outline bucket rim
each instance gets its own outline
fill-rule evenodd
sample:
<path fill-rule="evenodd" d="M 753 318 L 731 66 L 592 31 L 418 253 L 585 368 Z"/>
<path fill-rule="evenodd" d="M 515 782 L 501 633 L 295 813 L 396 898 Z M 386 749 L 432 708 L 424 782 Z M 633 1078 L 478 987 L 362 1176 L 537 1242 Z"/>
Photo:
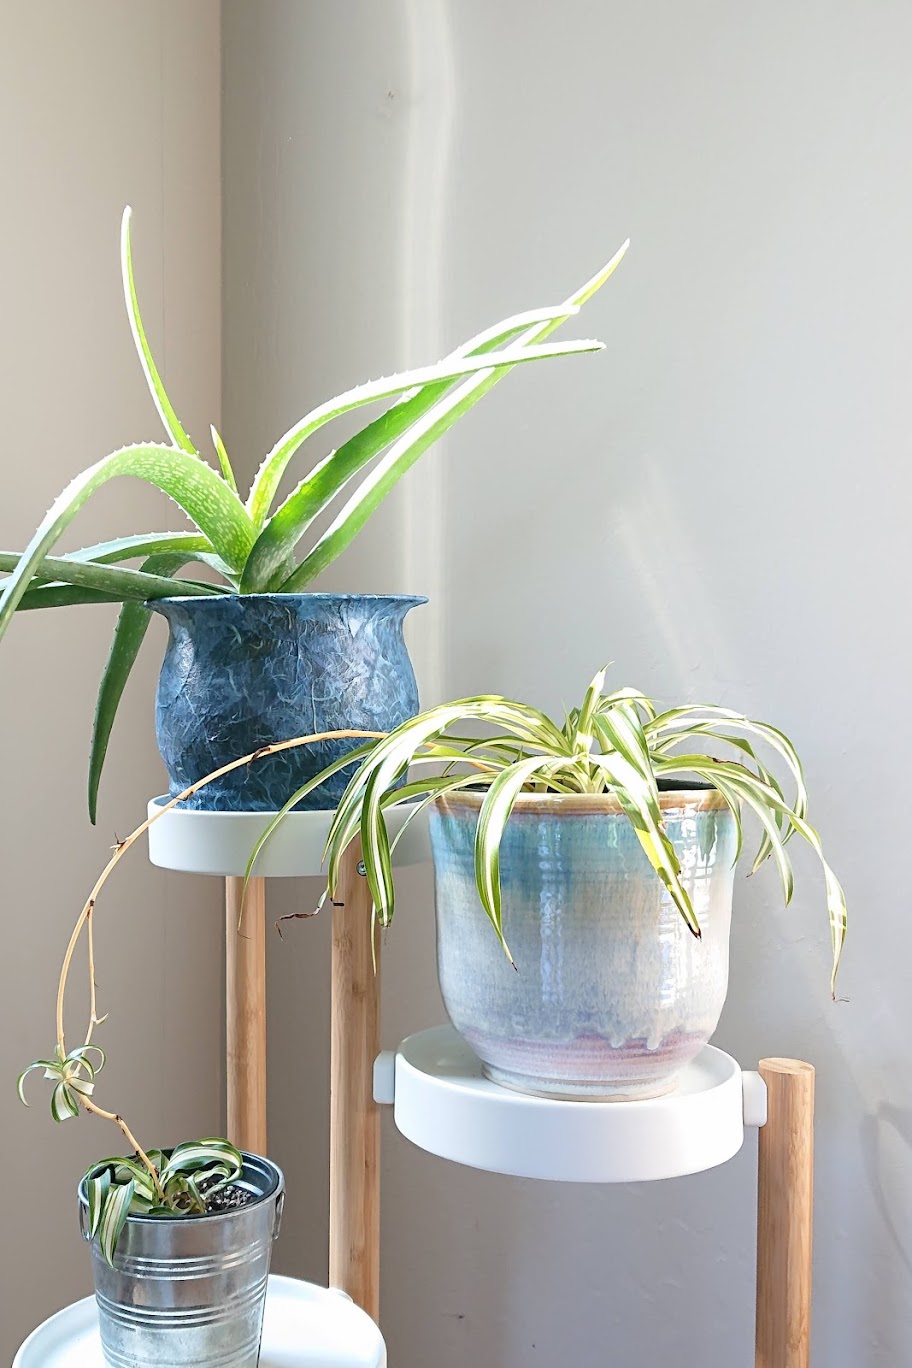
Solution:
<path fill-rule="evenodd" d="M 127 1218 L 127 1223 L 137 1225 L 144 1224 L 159 1225 L 171 1222 L 188 1225 L 232 1220 L 268 1201 L 281 1201 L 285 1192 L 285 1181 L 283 1172 L 273 1161 L 263 1156 L 241 1150 L 244 1165 L 241 1176 L 242 1180 L 248 1168 L 260 1167 L 269 1177 L 269 1189 L 255 1195 L 253 1200 L 228 1211 L 165 1214 L 131 1213 Z M 78 1184 L 77 1198 L 80 1208 L 89 1209 L 84 1176 Z M 162 1150 L 166 1155 L 171 1150 Z"/>

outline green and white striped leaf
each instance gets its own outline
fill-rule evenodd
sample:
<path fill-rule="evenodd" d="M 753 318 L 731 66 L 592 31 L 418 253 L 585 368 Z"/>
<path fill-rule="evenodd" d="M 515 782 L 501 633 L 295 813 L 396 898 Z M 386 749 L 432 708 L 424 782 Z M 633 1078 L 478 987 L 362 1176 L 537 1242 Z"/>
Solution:
<path fill-rule="evenodd" d="M 387 928 L 392 917 L 395 903 L 395 893 L 392 873 L 390 839 L 380 804 L 388 785 L 383 765 L 375 770 L 365 785 L 362 808 L 362 857 L 369 886 L 372 892 L 374 907 L 381 925 Z"/>
<path fill-rule="evenodd" d="M 132 1179 L 121 1185 L 111 1185 L 103 1204 L 97 1230 L 97 1236 L 102 1255 L 106 1262 L 113 1267 L 117 1245 L 127 1220 L 135 1191 L 135 1186 Z"/>
<path fill-rule="evenodd" d="M 59 1123 L 79 1115 L 79 1104 L 70 1086 L 65 1082 L 61 1081 L 54 1087 L 51 1098 L 51 1112 L 53 1120 Z"/>
<path fill-rule="evenodd" d="M 243 1160 L 240 1152 L 225 1139 L 213 1138 L 194 1142 L 187 1142 L 175 1148 L 162 1171 L 161 1177 L 164 1184 L 175 1174 L 188 1174 L 211 1168 L 218 1170 L 223 1180 L 218 1186 L 234 1181 L 241 1175 Z"/>
<path fill-rule="evenodd" d="M 500 876 L 500 845 L 504 830 L 518 795 L 533 777 L 547 774 L 549 770 L 559 766 L 562 760 L 547 756 L 533 756 L 516 762 L 505 769 L 491 782 L 480 809 L 476 830 L 475 849 L 475 866 L 476 882 L 481 902 L 511 963 L 512 957 L 505 939 L 502 924 L 502 894 Z"/>
<path fill-rule="evenodd" d="M 573 747 L 575 751 L 587 756 L 593 747 L 593 721 L 599 701 L 602 696 L 608 665 L 599 670 L 591 682 L 585 694 L 582 706 L 572 718 L 573 740 Z"/>
<path fill-rule="evenodd" d="M 763 782 L 774 788 L 784 803 L 785 794 L 777 778 L 758 758 L 754 749 L 745 738 L 729 735 L 707 723 L 691 727 L 686 735 L 709 739 L 716 739 L 746 755 Z M 772 852 L 770 840 L 764 831 L 757 854 L 754 859 L 752 873 L 756 871 Z M 781 814 L 776 814 L 775 818 L 783 839 L 786 843 L 794 833 L 794 829 Z M 656 748 L 655 755 L 674 754 L 665 743 Z M 739 824 L 734 864 L 741 854 L 741 836 Z M 673 745 L 685 735 L 681 733 Z"/>
<path fill-rule="evenodd" d="M 781 730 L 767 723 L 757 721 L 730 709 L 700 705 L 669 710 L 655 718 L 646 728 L 652 748 L 661 752 L 691 735 L 711 735 L 725 740 L 720 722 L 726 727 L 764 741 L 783 758 L 795 783 L 796 791 L 794 809 L 801 818 L 807 815 L 808 797 L 801 763 L 793 744 Z"/>
<path fill-rule="evenodd" d="M 448 775 L 434 777 L 428 777 L 384 795 L 380 806 L 385 810 L 389 806 L 415 801 L 390 843 L 391 856 L 411 823 L 424 812 L 426 808 L 448 793 L 468 788 L 475 789 L 493 782 L 494 774 L 487 777 L 472 773 L 460 776 Z"/>
<path fill-rule="evenodd" d="M 94 1079 L 97 1073 L 104 1065 L 106 1061 L 105 1051 L 99 1046 L 94 1044 L 85 1044 L 70 1050 L 66 1056 L 66 1063 L 72 1063 L 79 1062 L 79 1067 L 86 1070 L 90 1078 Z M 97 1058 L 97 1063 L 93 1065 L 91 1061 L 93 1056 Z"/>
<path fill-rule="evenodd" d="M 104 1168 L 96 1176 L 86 1179 L 86 1187 L 88 1204 L 89 1226 L 89 1238 L 93 1240 L 99 1229 L 104 1205 L 111 1188 L 111 1172 L 110 1168 Z"/>
<path fill-rule="evenodd" d="M 29 1075 L 34 1071 L 42 1071 L 45 1078 L 58 1078 L 60 1067 L 58 1061 L 42 1059 L 35 1061 L 26 1067 L 19 1075 L 17 1079 L 17 1092 L 20 1100 L 25 1106 L 29 1105 L 24 1092 L 25 1083 Z"/>
<path fill-rule="evenodd" d="M 676 756 L 673 761 L 657 761 L 656 769 L 667 774 L 692 773 L 705 777 L 725 794 L 725 785 L 746 802 L 759 817 L 759 808 L 764 807 L 768 812 L 780 814 L 807 842 L 818 856 L 824 876 L 833 950 L 833 963 L 831 975 L 831 990 L 835 992 L 835 983 L 845 939 L 847 923 L 847 913 L 844 893 L 838 880 L 825 859 L 819 835 L 797 812 L 781 799 L 776 790 L 734 762 L 722 762 L 699 756 Z M 778 849 L 785 855 L 782 840 L 766 826 L 775 855 Z"/>
<path fill-rule="evenodd" d="M 688 928 L 696 938 L 701 938 L 701 930 L 689 895 L 680 880 L 680 863 L 673 845 L 665 831 L 654 775 L 650 775 L 648 780 L 618 753 L 608 755 L 592 755 L 592 763 L 610 776 L 610 789 L 616 796 L 633 828 L 644 852 L 682 916 Z M 599 718 L 599 726 L 605 726 L 605 716 Z"/>
<path fill-rule="evenodd" d="M 242 888 L 241 905 L 243 910 L 248 884 L 260 854 L 277 828 L 283 823 L 286 815 L 295 808 L 302 799 L 336 773 L 361 759 L 372 750 L 374 742 L 369 742 L 355 748 L 329 765 L 315 777 L 297 789 L 278 812 L 270 819 L 254 845 L 246 866 Z"/>
<path fill-rule="evenodd" d="M 335 890 L 341 856 L 361 826 L 362 854 L 374 903 L 383 924 L 388 925 L 393 913 L 393 903 L 386 901 L 387 890 L 393 885 L 386 877 L 375 879 L 370 871 L 379 869 L 381 858 L 373 815 L 380 810 L 372 800 L 367 816 L 364 811 L 367 786 L 376 772 L 382 775 L 376 793 L 393 785 L 409 765 L 422 744 L 433 739 L 449 725 L 470 718 L 492 720 L 514 730 L 524 741 L 566 751 L 565 739 L 551 721 L 538 710 L 493 697 L 464 700 L 435 708 L 403 724 L 374 746 L 348 785 L 337 807 L 328 835 L 326 849 L 329 860 L 329 887 L 332 894 Z"/>

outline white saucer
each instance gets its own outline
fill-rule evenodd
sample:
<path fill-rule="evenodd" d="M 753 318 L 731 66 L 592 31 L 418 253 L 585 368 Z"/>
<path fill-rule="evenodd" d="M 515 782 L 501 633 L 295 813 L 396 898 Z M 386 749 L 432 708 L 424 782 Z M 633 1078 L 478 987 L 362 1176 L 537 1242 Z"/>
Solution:
<path fill-rule="evenodd" d="M 702 1171 L 730 1160 L 743 1143 L 747 1095 L 752 1099 L 746 1124 L 759 1125 L 765 1120 L 765 1086 L 757 1074 L 743 1073 L 735 1060 L 714 1046 L 705 1046 L 681 1073 L 675 1090 L 663 1097 L 632 1101 L 586 1102 L 522 1095 L 486 1078 L 477 1057 L 451 1026 L 442 1026 L 417 1033 L 403 1042 L 397 1051 L 381 1054 L 375 1066 L 375 1099 L 393 1103 L 396 1127 L 414 1144 L 440 1157 L 489 1171 L 539 1179 L 601 1183 L 658 1180 Z"/>
<path fill-rule="evenodd" d="M 260 1368 L 386 1368 L 387 1360 L 385 1344 L 375 1323 L 343 1293 L 287 1277 L 272 1275 L 269 1280 L 260 1363 Z M 94 1296 L 70 1305 L 47 1320 L 32 1333 L 20 1349 L 11 1368 L 104 1368 Z"/>
<path fill-rule="evenodd" d="M 152 823 L 148 831 L 149 855 L 152 864 L 177 871 L 225 876 L 243 876 L 253 848 L 275 814 L 264 812 L 225 812 L 171 808 Z M 268 878 L 323 875 L 323 849 L 335 811 L 331 810 L 290 812 L 264 848 L 255 868 L 256 875 Z M 394 865 L 421 864 L 430 859 L 426 813 L 413 820 L 395 850 Z M 391 838 L 400 830 L 412 808 L 404 805 L 387 812 L 387 825 Z M 161 796 L 148 803 L 148 818 L 154 818 L 169 800 Z"/>

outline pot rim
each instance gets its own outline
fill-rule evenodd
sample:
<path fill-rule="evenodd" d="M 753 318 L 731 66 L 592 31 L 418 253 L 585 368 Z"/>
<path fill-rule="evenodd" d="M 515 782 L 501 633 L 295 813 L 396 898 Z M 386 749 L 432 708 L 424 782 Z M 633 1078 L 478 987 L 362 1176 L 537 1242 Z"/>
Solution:
<path fill-rule="evenodd" d="M 603 812 L 607 815 L 622 815 L 624 810 L 614 793 L 586 794 L 538 793 L 520 792 L 515 801 L 513 811 L 555 817 Z M 659 790 L 659 809 L 665 813 L 685 809 L 704 811 L 731 810 L 721 792 L 711 786 L 700 787 L 689 785 L 676 789 Z M 485 795 L 482 791 L 456 790 L 438 795 L 431 806 L 442 812 L 451 809 L 479 812 Z"/>
<path fill-rule="evenodd" d="M 218 603 L 226 601 L 319 601 L 323 603 L 377 602 L 398 604 L 407 603 L 413 606 L 419 606 L 428 603 L 428 596 L 407 594 L 355 593 L 337 593 L 325 591 L 284 593 L 276 592 L 241 593 L 236 592 L 207 595 L 170 595 L 145 601 L 145 606 L 153 610 L 160 604 L 192 604 L 197 605 Z"/>
<path fill-rule="evenodd" d="M 173 1222 L 182 1224 L 231 1220 L 267 1201 L 280 1200 L 285 1190 L 284 1172 L 271 1160 L 264 1156 L 241 1150 L 244 1161 L 241 1178 L 248 1165 L 248 1161 L 254 1161 L 271 1171 L 270 1176 L 273 1181 L 268 1192 L 256 1195 L 253 1200 L 231 1210 L 190 1214 L 158 1215 L 132 1213 L 127 1216 L 128 1223 L 161 1225 Z M 77 1199 L 81 1207 L 88 1207 L 88 1199 L 84 1191 L 86 1179 L 82 1178 L 77 1189 Z"/>

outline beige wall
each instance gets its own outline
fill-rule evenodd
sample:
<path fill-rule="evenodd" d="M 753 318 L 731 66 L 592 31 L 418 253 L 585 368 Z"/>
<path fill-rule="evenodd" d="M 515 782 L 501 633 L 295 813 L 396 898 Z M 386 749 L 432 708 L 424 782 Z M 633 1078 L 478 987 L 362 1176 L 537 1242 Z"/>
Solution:
<path fill-rule="evenodd" d="M 0 51 L 0 164 L 4 169 L 0 225 L 0 372 L 3 378 L 1 546 L 18 548 L 71 475 L 125 441 L 161 435 L 132 348 L 120 291 L 117 236 L 123 203 L 134 205 L 134 254 L 148 328 L 179 411 L 201 441 L 220 403 L 219 10 L 216 0 L 21 4 L 3 0 Z M 119 1147 L 116 1129 L 87 1117 L 55 1128 L 47 1109 L 47 1085 L 34 1078 L 28 1112 L 15 1101 L 13 1079 L 24 1063 L 54 1048 L 54 990 L 60 958 L 83 899 L 113 840 L 142 819 L 146 797 L 165 786 L 152 731 L 153 687 L 164 631 L 156 624 L 123 706 L 103 787 L 97 829 L 89 827 L 85 804 L 86 759 L 93 704 L 115 613 L 104 607 L 17 617 L 3 645 L 0 678 L 4 789 L 0 837 L 4 892 L 0 1026 L 0 1160 L 4 1176 L 2 1253 L 0 1257 L 0 1362 L 9 1362 L 19 1341 L 42 1317 L 90 1289 L 89 1267 L 76 1230 L 74 1185 L 89 1160 Z M 155 872 L 138 850 L 118 875 L 98 911 L 99 1005 L 112 1016 L 97 1038 L 112 1050 L 98 1099 L 122 1110 L 149 1145 L 213 1131 L 221 1126 L 221 926 L 218 883 Z M 80 518 L 69 543 L 181 524 L 176 509 L 144 485 L 124 482 L 106 489 Z M 81 963 L 70 1000 L 70 1030 L 74 1038 L 84 1025 L 85 987 Z"/>
<path fill-rule="evenodd" d="M 616 678 L 672 698 L 714 699 L 779 721 L 803 749 L 817 818 L 849 894 L 853 923 L 838 1005 L 827 1000 L 827 925 L 814 861 L 800 858 L 796 902 L 784 913 L 770 872 L 737 883 L 731 994 L 718 1039 L 748 1065 L 764 1053 L 799 1053 L 819 1065 L 815 1368 L 893 1368 L 912 1361 L 912 1003 L 907 945 L 909 893 L 896 859 L 904 839 L 908 749 L 903 719 L 912 671 L 908 629 L 909 375 L 912 362 L 911 9 L 898 1 L 746 5 L 717 0 L 630 5 L 608 0 L 389 0 L 226 2 L 225 19 L 226 428 L 258 452 L 310 402 L 345 384 L 447 347 L 507 311 L 560 298 L 631 234 L 630 257 L 579 325 L 608 341 L 607 354 L 512 376 L 424 461 L 422 496 L 404 494 L 333 575 L 341 588 L 433 590 L 434 603 L 414 619 L 425 696 L 503 689 L 555 708 L 572 701 L 605 658 L 616 660 Z M 723 1368 L 751 1363 L 755 1139 L 724 1169 L 672 1183 L 595 1190 L 506 1179 L 435 1161 L 398 1138 L 385 1118 L 382 1321 L 398 1368 L 687 1363 Z M 270 946 L 272 1146 L 291 1178 L 281 1268 L 325 1276 L 328 925 L 317 919 Z M 411 870 L 384 957 L 384 1044 L 439 1020 L 428 874 Z M 277 909 L 313 898 L 313 889 L 275 890 Z"/>

